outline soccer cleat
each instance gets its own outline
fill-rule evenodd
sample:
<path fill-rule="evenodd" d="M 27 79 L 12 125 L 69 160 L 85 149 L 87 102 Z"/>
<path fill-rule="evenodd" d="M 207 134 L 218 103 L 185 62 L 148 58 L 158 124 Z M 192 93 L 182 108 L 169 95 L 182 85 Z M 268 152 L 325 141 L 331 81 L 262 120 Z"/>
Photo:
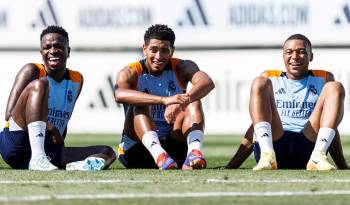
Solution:
<path fill-rule="evenodd" d="M 199 150 L 194 149 L 189 153 L 188 154 L 182 167 L 182 170 L 189 170 L 198 169 L 202 169 L 206 168 L 207 163 L 203 155 Z"/>
<path fill-rule="evenodd" d="M 46 171 L 56 170 L 59 169 L 50 162 L 51 159 L 47 156 L 43 154 L 31 159 L 29 163 L 28 170 Z"/>
<path fill-rule="evenodd" d="M 66 170 L 73 171 L 97 171 L 102 170 L 105 166 L 105 161 L 103 158 L 95 157 L 89 157 L 85 159 L 86 160 L 72 162 L 67 164 L 66 166 Z"/>
<path fill-rule="evenodd" d="M 277 169 L 277 165 L 275 153 L 276 152 L 272 151 L 270 152 L 262 152 L 261 155 L 260 159 L 258 163 L 253 169 L 254 171 L 265 170 L 275 170 Z"/>
<path fill-rule="evenodd" d="M 313 151 L 309 161 L 308 161 L 306 169 L 310 171 L 317 171 L 315 170 L 322 171 L 329 171 L 337 169 L 327 161 L 327 157 L 325 153 L 321 151 Z"/>
<path fill-rule="evenodd" d="M 159 155 L 157 159 L 157 163 L 156 163 L 159 168 L 159 170 L 163 170 L 174 169 L 178 168 L 178 166 L 176 162 L 171 158 L 170 157 L 167 153 L 163 152 L 163 153 Z"/>

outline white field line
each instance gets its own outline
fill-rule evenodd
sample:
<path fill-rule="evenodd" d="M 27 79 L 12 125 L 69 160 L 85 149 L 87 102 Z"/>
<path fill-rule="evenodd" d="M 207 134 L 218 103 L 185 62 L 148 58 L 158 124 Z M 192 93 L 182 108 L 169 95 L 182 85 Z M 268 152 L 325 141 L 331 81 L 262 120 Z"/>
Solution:
<path fill-rule="evenodd" d="M 215 179 L 207 179 L 206 182 L 209 183 L 349 183 L 350 181 L 350 179 L 287 179 L 283 180 L 269 179 L 260 179 L 262 180 L 255 179 L 249 180 L 251 179 L 246 179 L 238 180 L 240 179 L 235 180 Z"/>
<path fill-rule="evenodd" d="M 0 184 L 88 184 L 93 183 L 97 184 L 120 183 L 154 183 L 154 181 L 150 180 L 129 180 L 113 179 L 110 179 L 106 180 L 0 180 Z"/>
<path fill-rule="evenodd" d="M 80 200 L 99 199 L 118 199 L 141 198 L 195 198 L 218 197 L 242 197 L 247 196 L 252 197 L 275 196 L 308 196 L 323 195 L 321 196 L 330 195 L 350 195 L 350 190 L 325 190 L 323 191 L 296 191 L 258 192 L 195 192 L 173 193 L 130 193 L 118 194 L 114 193 L 98 194 L 78 194 L 46 195 L 22 196 L 11 197 L 9 196 L 0 196 L 0 202 L 23 201 L 32 201 L 55 200 L 71 200 L 76 199 Z"/>
<path fill-rule="evenodd" d="M 127 183 L 137 183 L 141 184 L 146 183 L 159 183 L 159 181 L 151 180 L 140 180 L 108 179 L 103 180 L 0 180 L 0 184 L 10 184 L 8 185 L 15 184 L 89 184 L 91 183 L 100 184 Z M 205 183 L 268 183 L 266 184 L 273 183 L 350 183 L 350 179 L 288 179 L 284 180 L 272 179 L 263 179 L 259 180 L 251 179 L 253 180 L 247 179 L 226 180 L 224 179 L 207 179 Z M 191 180 L 183 180 L 176 183 L 191 183 Z"/>

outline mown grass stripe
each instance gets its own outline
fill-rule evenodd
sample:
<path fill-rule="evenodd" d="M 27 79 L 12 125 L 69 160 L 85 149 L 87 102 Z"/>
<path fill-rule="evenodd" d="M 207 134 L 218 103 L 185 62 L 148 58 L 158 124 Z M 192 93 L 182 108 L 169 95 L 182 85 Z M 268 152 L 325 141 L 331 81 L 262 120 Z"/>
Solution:
<path fill-rule="evenodd" d="M 86 200 L 93 199 L 118 199 L 141 198 L 194 198 L 217 197 L 234 197 L 238 196 L 242 197 L 246 196 L 253 197 L 276 196 L 308 196 L 323 195 L 321 196 L 330 195 L 350 195 L 350 190 L 324 190 L 322 191 L 296 191 L 260 192 L 199 192 L 169 193 L 128 193 L 118 194 L 114 193 L 100 194 L 77 194 L 49 195 L 20 196 L 13 197 L 7 196 L 0 196 L 0 202 L 23 201 L 33 201 L 56 200 L 77 200 L 82 199 Z"/>
<path fill-rule="evenodd" d="M 207 179 L 206 182 L 209 183 L 349 183 L 350 181 L 350 179 L 279 179 L 281 180 L 275 179 L 254 179 L 250 180 L 250 179 L 239 180 L 213 179 Z"/>
<path fill-rule="evenodd" d="M 92 180 L 77 180 L 71 179 L 73 180 L 0 180 L 0 184 L 10 184 L 8 185 L 15 184 L 80 184 L 89 183 L 102 184 L 125 183 L 137 183 L 141 184 L 146 183 L 158 183 L 158 181 L 152 180 L 138 180 L 114 179 L 96 180 L 90 179 Z M 270 184 L 277 183 L 350 183 L 350 179 L 243 179 L 241 180 L 237 179 L 233 180 L 225 179 L 206 179 L 205 182 L 208 183 L 265 183 Z M 176 183 L 191 183 L 191 180 L 181 180 Z"/>
<path fill-rule="evenodd" d="M 74 184 L 93 183 L 100 183 L 102 184 L 113 183 L 152 183 L 155 181 L 149 180 L 128 180 L 114 179 L 111 179 L 107 180 L 4 180 L 0 181 L 0 184 Z"/>

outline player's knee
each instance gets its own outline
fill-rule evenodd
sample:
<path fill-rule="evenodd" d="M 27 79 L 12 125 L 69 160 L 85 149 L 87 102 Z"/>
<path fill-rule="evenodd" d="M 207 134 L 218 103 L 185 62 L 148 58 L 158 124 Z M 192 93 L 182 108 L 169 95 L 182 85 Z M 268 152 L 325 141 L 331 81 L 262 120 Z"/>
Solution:
<path fill-rule="evenodd" d="M 204 123 L 204 113 L 202 107 L 201 102 L 202 101 L 198 101 L 200 100 L 192 102 L 188 107 L 187 105 L 186 109 L 184 113 L 184 117 L 182 118 L 189 119 L 187 121 L 191 124 L 195 122 L 196 123 Z M 184 121 L 186 121 L 185 119 Z"/>
<path fill-rule="evenodd" d="M 200 114 L 202 110 L 202 105 L 200 100 L 196 100 L 198 101 L 195 101 L 191 103 L 186 107 L 185 111 L 187 111 L 192 114 L 200 113 L 198 114 Z"/>
<path fill-rule="evenodd" d="M 251 87 L 251 91 L 254 92 L 261 92 L 262 90 L 266 90 L 266 88 L 271 88 L 272 86 L 271 80 L 265 77 L 260 76 L 256 78 L 255 78 L 252 83 Z"/>
<path fill-rule="evenodd" d="M 339 95 L 340 98 L 344 98 L 345 96 L 345 90 L 342 84 L 342 83 L 335 81 L 330 81 L 332 82 L 327 82 L 324 87 L 325 90 L 329 93 L 333 95 Z"/>
<path fill-rule="evenodd" d="M 42 78 L 40 79 L 38 79 L 31 82 L 30 86 L 31 90 L 35 91 L 44 92 L 48 91 L 49 85 L 48 81 L 46 80 L 48 79 Z"/>
<path fill-rule="evenodd" d="M 201 108 L 201 102 L 202 101 L 198 100 L 193 102 L 189 105 L 191 105 L 199 109 Z"/>

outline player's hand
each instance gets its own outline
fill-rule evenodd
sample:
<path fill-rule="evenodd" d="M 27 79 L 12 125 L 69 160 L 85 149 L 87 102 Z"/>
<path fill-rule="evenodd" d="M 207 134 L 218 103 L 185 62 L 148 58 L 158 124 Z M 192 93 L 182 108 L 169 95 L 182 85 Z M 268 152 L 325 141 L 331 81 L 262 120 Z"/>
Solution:
<path fill-rule="evenodd" d="M 48 134 L 52 137 L 53 142 L 58 145 L 63 147 L 64 145 L 64 139 L 61 135 L 57 128 L 52 124 L 48 123 L 47 126 L 47 130 Z"/>
<path fill-rule="evenodd" d="M 176 118 L 181 111 L 183 111 L 183 107 L 179 104 L 172 104 L 167 106 L 164 113 L 164 117 L 167 123 L 174 123 L 176 119 Z"/>
<path fill-rule="evenodd" d="M 177 95 L 167 97 L 163 97 L 163 104 L 166 106 L 174 104 L 178 104 L 182 106 L 182 107 L 186 107 L 190 102 L 190 96 L 187 94 L 175 94 Z"/>

